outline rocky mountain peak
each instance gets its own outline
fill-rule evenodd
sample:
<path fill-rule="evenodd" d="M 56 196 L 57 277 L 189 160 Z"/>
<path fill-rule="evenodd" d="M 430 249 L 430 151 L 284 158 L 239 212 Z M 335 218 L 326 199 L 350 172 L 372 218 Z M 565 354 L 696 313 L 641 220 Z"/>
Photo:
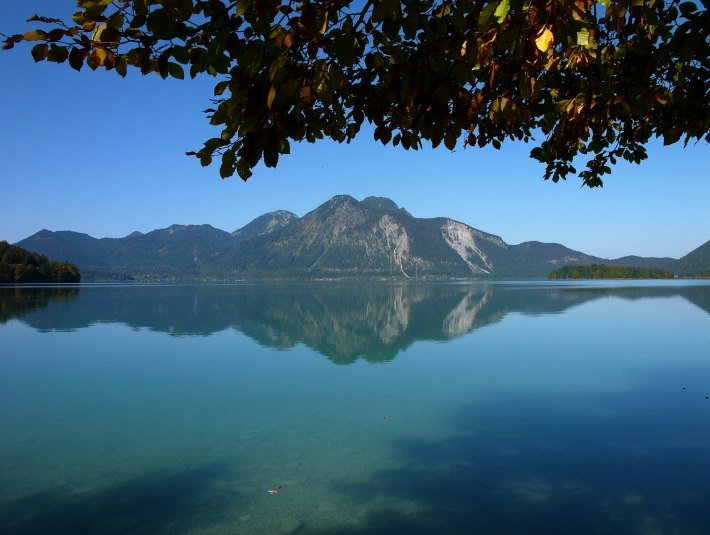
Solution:
<path fill-rule="evenodd" d="M 380 211 L 400 213 L 410 216 L 412 215 L 405 209 L 398 206 L 395 202 L 390 199 L 385 197 L 370 196 L 363 199 L 361 203 L 369 208 Z"/>
<path fill-rule="evenodd" d="M 275 232 L 280 230 L 291 224 L 299 219 L 297 215 L 291 212 L 284 210 L 276 210 L 259 216 L 243 227 L 230 233 L 240 241 L 244 241 Z"/>

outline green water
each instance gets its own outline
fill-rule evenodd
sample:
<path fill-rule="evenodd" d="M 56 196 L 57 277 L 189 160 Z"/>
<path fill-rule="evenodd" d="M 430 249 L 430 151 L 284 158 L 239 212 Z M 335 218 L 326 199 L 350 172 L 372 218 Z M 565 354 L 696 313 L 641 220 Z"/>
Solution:
<path fill-rule="evenodd" d="M 671 282 L 661 283 L 344 284 L 167 286 L 83 286 L 75 288 L 0 288 L 0 533 L 483 533 L 571 533 L 710 534 L 710 284 Z"/>

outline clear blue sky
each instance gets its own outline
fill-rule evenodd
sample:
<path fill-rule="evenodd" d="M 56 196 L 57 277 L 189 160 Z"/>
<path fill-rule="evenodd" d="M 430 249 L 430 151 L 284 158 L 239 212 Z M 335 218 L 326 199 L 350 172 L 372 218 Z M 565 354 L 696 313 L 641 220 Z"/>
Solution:
<path fill-rule="evenodd" d="M 579 178 L 556 184 L 542 180 L 543 167 L 528 158 L 529 147 L 508 143 L 501 151 L 471 149 L 410 151 L 382 146 L 365 135 L 349 146 L 328 142 L 292 145 L 292 155 L 283 157 L 276 170 L 260 167 L 246 184 L 238 178 L 220 180 L 217 166 L 202 168 L 197 160 L 183 155 L 216 133 L 201 113 L 208 106 L 214 79 L 205 77 L 192 81 L 164 81 L 155 75 L 144 77 L 132 71 L 125 80 L 112 73 L 70 70 L 67 64 L 33 63 L 28 46 L 20 46 L 0 53 L 0 239 L 15 242 L 41 229 L 82 231 L 97 237 L 121 237 L 135 230 L 144 232 L 174 224 L 209 224 L 231 232 L 263 213 L 283 208 L 302 215 L 336 194 L 347 193 L 359 199 L 371 195 L 389 197 L 418 217 L 447 216 L 500 236 L 508 243 L 536 240 L 561 243 L 583 252 L 609 258 L 630 254 L 680 257 L 710 238 L 710 148 L 704 142 L 690 148 L 650 146 L 650 158 L 642 165 L 619 164 L 601 189 L 581 188 Z M 36 12 L 46 16 L 66 16 L 76 10 L 73 0 L 0 1 L 0 32 L 21 33 L 33 27 L 23 21 Z"/>

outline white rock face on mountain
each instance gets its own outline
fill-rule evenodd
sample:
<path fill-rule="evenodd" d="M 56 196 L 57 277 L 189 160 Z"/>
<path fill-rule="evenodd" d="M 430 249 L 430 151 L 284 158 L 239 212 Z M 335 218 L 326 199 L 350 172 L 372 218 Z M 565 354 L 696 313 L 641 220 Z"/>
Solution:
<path fill-rule="evenodd" d="M 409 276 L 405 271 L 403 265 L 404 260 L 408 257 L 411 249 L 411 240 L 407 234 L 406 229 L 397 223 L 392 216 L 385 214 L 380 219 L 378 223 L 378 227 L 385 241 L 385 249 L 391 252 L 393 261 L 405 277 L 409 278 Z"/>
<path fill-rule="evenodd" d="M 493 271 L 493 266 L 487 255 L 481 250 L 477 244 L 477 240 L 487 238 L 487 236 L 464 224 L 448 219 L 441 229 L 442 236 L 446 242 L 466 263 L 474 274 L 479 273 L 490 275 Z"/>

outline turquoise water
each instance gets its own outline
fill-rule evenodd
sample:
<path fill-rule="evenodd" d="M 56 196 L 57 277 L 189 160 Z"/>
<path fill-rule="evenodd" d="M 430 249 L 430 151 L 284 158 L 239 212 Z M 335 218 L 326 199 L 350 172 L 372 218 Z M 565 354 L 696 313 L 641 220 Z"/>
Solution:
<path fill-rule="evenodd" d="M 604 533 L 710 533 L 710 284 L 684 282 L 646 283 L 597 283 L 212 285 L 208 286 L 83 286 L 75 288 L 0 288 L 0 532 L 7 533 Z"/>

